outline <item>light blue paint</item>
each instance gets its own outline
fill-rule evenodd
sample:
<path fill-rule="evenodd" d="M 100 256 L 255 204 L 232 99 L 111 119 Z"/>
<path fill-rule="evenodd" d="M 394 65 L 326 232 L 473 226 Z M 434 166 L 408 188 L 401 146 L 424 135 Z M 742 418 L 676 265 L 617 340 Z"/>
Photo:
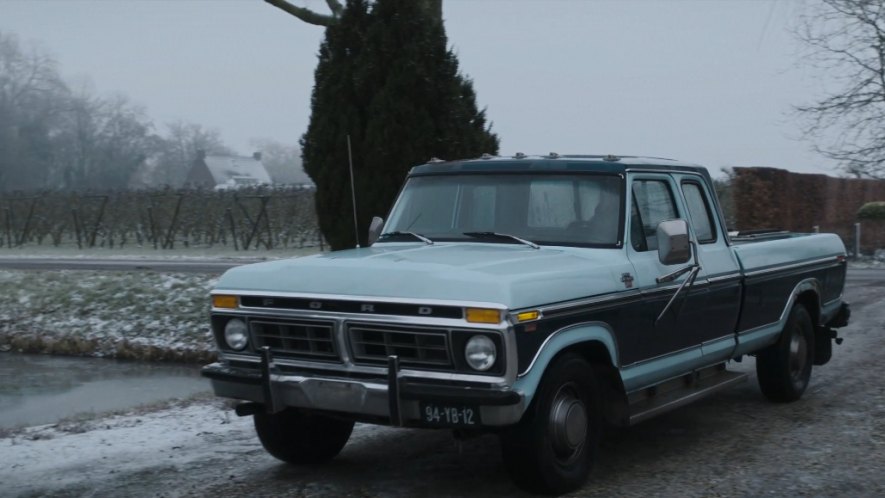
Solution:
<path fill-rule="evenodd" d="M 776 342 L 783 328 L 783 322 L 779 321 L 772 324 L 760 327 L 738 335 L 738 345 L 735 351 L 735 356 L 752 353 L 770 345 Z"/>
<path fill-rule="evenodd" d="M 659 358 L 632 365 L 621 369 L 621 376 L 626 392 L 631 392 L 660 383 L 671 378 L 677 377 L 698 368 L 705 366 L 707 362 L 704 358 L 700 345 L 699 346 Z"/>
<path fill-rule="evenodd" d="M 619 356 L 613 332 L 607 325 L 601 322 L 591 322 L 576 325 L 563 329 L 550 336 L 545 342 L 529 369 L 517 379 L 513 386 L 514 390 L 523 394 L 526 400 L 526 407 L 530 404 L 543 374 L 554 357 L 564 350 L 577 344 L 594 342 L 601 343 L 607 350 L 613 365 L 619 365 Z"/>
<path fill-rule="evenodd" d="M 220 278 L 215 290 L 220 292 L 256 291 L 264 293 L 301 293 L 313 295 L 326 295 L 405 298 L 416 301 L 430 300 L 495 303 L 510 309 L 517 309 L 623 290 L 622 273 L 633 271 L 622 249 L 594 249 L 546 246 L 538 250 L 522 245 L 486 243 L 451 243 L 439 242 L 433 245 L 418 243 L 381 243 L 368 248 L 340 251 L 307 257 L 260 263 L 233 268 Z"/>
<path fill-rule="evenodd" d="M 737 345 L 736 337 L 733 335 L 706 343 L 701 346 L 704 361 L 709 364 L 728 360 L 734 357 L 734 352 Z"/>
<path fill-rule="evenodd" d="M 755 270 L 813 260 L 832 256 L 845 255 L 844 245 L 839 237 L 834 234 L 791 234 L 791 236 L 781 239 L 741 243 L 734 246 L 734 250 L 744 270 L 750 272 Z"/>

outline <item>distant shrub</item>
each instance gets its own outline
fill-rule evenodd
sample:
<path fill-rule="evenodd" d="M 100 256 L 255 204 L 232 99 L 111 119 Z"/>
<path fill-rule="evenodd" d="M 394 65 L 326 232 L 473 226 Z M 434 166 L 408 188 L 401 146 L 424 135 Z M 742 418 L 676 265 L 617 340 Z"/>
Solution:
<path fill-rule="evenodd" d="M 877 201 L 875 202 L 869 202 L 860 207 L 857 213 L 857 218 L 863 220 L 885 220 L 885 202 L 881 201 Z"/>

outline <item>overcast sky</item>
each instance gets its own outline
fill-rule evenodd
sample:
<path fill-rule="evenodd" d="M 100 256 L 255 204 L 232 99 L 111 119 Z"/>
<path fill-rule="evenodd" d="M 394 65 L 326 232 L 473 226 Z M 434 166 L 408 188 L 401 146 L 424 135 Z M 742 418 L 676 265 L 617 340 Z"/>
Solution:
<path fill-rule="evenodd" d="M 650 0 L 444 0 L 444 15 L 449 42 L 459 56 L 462 71 L 474 80 L 480 106 L 484 106 L 501 140 L 501 154 L 592 153 L 636 154 L 668 157 L 704 164 L 714 172 L 725 166 L 763 165 L 798 171 L 838 174 L 832 162 L 814 153 L 809 142 L 803 140 L 791 106 L 811 101 L 821 90 L 825 79 L 797 64 L 802 48 L 789 31 L 807 4 L 788 0 Z M 307 126 L 314 67 L 323 29 L 303 23 L 259 0 L 196 1 L 190 0 L 112 1 L 0 0 L 0 31 L 16 33 L 23 42 L 36 41 L 56 56 L 67 79 L 90 83 L 98 94 L 122 93 L 144 107 L 157 124 L 181 119 L 219 130 L 226 142 L 242 153 L 249 153 L 249 139 L 268 138 L 295 145 Z M 291 0 L 296 4 L 325 12 L 325 0 Z"/>

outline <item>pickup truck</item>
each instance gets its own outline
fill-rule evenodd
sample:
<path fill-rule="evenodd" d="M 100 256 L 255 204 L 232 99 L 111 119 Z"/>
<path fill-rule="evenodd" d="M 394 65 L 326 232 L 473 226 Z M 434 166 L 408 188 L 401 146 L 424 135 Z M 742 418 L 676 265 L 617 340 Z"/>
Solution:
<path fill-rule="evenodd" d="M 635 424 L 745 380 L 748 374 L 727 370 L 728 363 L 753 355 L 761 394 L 773 402 L 797 401 L 808 386 L 812 367 L 829 361 L 837 328 L 847 324 L 850 308 L 841 300 L 846 272 L 846 249 L 837 235 L 776 232 L 729 235 L 709 174 L 703 167 L 655 157 L 522 155 L 432 162 L 412 168 L 386 222 L 376 217 L 368 232 L 371 246 L 237 267 L 223 274 L 212 293 L 211 323 L 220 358 L 201 372 L 211 380 L 216 395 L 237 400 L 236 414 L 253 416 L 257 436 L 268 453 L 290 464 L 313 464 L 331 459 L 343 449 L 356 422 L 399 426 L 454 429 L 457 436 L 489 431 L 500 435 L 504 465 L 519 486 L 536 492 L 563 493 L 584 484 L 606 428 Z"/>

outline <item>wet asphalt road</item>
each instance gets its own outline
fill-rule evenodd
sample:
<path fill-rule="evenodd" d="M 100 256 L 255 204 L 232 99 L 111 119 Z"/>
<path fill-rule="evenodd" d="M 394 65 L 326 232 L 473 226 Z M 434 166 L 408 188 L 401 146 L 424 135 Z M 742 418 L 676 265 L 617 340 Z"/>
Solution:
<path fill-rule="evenodd" d="M 763 399 L 755 380 L 753 358 L 729 365 L 731 369 L 751 372 L 750 382 L 638 425 L 607 433 L 593 478 L 575 496 L 885 496 L 885 333 L 885 279 L 855 279 L 846 289 L 845 299 L 853 304 L 852 324 L 839 332 L 845 339 L 827 366 L 815 367 L 809 389 L 801 400 L 788 404 L 773 404 Z M 22 496 L 193 496 L 214 497 L 267 496 L 522 496 L 503 471 L 497 439 L 490 435 L 457 443 L 447 431 L 402 430 L 360 426 L 337 460 L 320 467 L 294 467 L 279 463 L 262 450 L 246 420 L 238 420 L 225 430 L 207 424 L 187 445 L 199 446 L 208 457 L 192 458 L 184 449 L 165 453 L 141 467 L 118 472 L 114 462 L 96 462 L 83 477 L 66 475 L 71 482 L 62 489 L 28 483 Z M 125 446 L 125 440 L 107 442 Z M 53 474 L 73 471 L 58 468 Z"/>

